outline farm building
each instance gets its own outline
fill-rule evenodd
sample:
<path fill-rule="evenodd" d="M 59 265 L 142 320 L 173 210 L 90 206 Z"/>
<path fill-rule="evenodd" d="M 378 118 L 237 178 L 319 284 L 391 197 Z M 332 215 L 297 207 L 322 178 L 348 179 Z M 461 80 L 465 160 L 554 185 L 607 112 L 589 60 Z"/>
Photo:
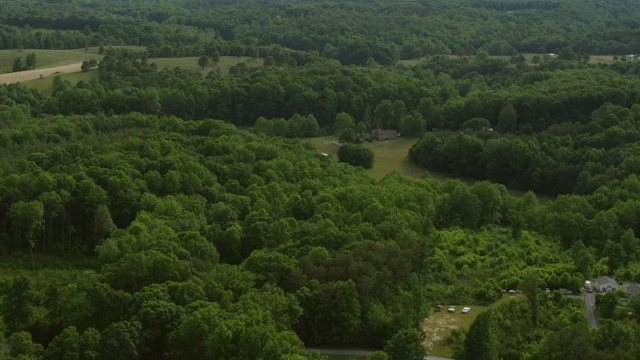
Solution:
<path fill-rule="evenodd" d="M 374 139 L 381 140 L 394 139 L 400 136 L 397 130 L 388 130 L 376 129 L 372 131 L 372 136 Z"/>

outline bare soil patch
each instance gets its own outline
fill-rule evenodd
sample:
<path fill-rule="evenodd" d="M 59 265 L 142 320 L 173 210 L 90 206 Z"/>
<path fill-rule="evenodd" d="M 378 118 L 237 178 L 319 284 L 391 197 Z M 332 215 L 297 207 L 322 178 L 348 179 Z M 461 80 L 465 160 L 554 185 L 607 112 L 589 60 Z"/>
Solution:
<path fill-rule="evenodd" d="M 450 335 L 452 330 L 460 328 L 461 325 L 459 319 L 453 317 L 453 316 L 446 315 L 427 318 L 424 323 L 423 328 L 426 336 L 424 342 L 426 348 L 431 352 L 435 343 L 443 340 Z"/>
<path fill-rule="evenodd" d="M 82 63 L 80 62 L 78 63 L 72 64 L 48 68 L 31 70 L 4 74 L 0 74 L 0 84 L 8 84 L 27 81 L 37 79 L 41 77 L 47 77 L 54 74 L 59 73 L 69 73 L 80 72 Z"/>

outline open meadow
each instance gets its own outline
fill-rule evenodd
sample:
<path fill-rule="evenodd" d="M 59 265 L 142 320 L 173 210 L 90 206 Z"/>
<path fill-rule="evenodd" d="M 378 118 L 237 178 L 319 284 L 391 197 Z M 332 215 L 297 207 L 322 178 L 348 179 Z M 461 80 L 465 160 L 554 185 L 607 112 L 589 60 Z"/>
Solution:
<path fill-rule="evenodd" d="M 50 50 L 30 49 L 18 50 L 14 49 L 10 50 L 0 50 L 0 74 L 11 72 L 12 66 L 15 59 L 19 57 L 25 58 L 28 54 L 36 54 L 36 69 L 55 67 L 77 63 L 86 60 L 100 60 L 103 56 L 98 54 L 97 48 L 89 48 L 85 49 L 63 50 Z"/>
<path fill-rule="evenodd" d="M 426 171 L 409 162 L 408 156 L 408 152 L 412 145 L 416 142 L 416 138 L 402 138 L 386 141 L 375 141 L 363 144 L 364 147 L 368 148 L 374 152 L 374 167 L 365 171 L 376 180 L 380 180 L 385 176 L 394 172 L 398 172 L 406 176 L 417 179 L 421 177 Z M 328 136 L 311 139 L 312 142 L 320 152 L 330 154 L 337 157 L 337 149 L 338 151 L 337 138 L 334 136 Z"/>
<path fill-rule="evenodd" d="M 263 62 L 261 58 L 257 58 L 236 56 L 221 56 L 219 61 L 215 63 L 209 60 L 209 64 L 203 68 L 198 65 L 198 61 L 199 57 L 164 58 L 152 58 L 148 60 L 149 64 L 154 63 L 156 64 L 159 70 L 166 68 L 172 69 L 178 67 L 187 70 L 194 70 L 199 72 L 203 75 L 205 75 L 212 71 L 218 70 L 221 76 L 226 76 L 229 74 L 229 70 L 232 66 L 244 63 L 249 67 L 258 67 L 262 66 Z"/>
<path fill-rule="evenodd" d="M 452 179 L 456 179 L 461 181 L 470 186 L 478 180 L 466 178 L 453 177 L 442 173 L 428 171 L 417 166 L 409 161 L 409 150 L 417 140 L 416 138 L 398 138 L 398 139 L 382 141 L 374 141 L 370 143 L 364 143 L 363 146 L 373 151 L 374 155 L 374 163 L 372 168 L 365 170 L 371 177 L 378 181 L 390 174 L 397 172 L 410 178 L 417 179 L 428 176 L 441 181 Z M 335 136 L 326 136 L 309 139 L 319 152 L 328 154 L 337 158 L 337 152 L 339 145 Z M 552 197 L 536 194 L 540 203 L 545 203 L 553 198 Z M 522 196 L 525 192 L 515 189 L 509 189 L 509 193 L 514 196 Z"/>

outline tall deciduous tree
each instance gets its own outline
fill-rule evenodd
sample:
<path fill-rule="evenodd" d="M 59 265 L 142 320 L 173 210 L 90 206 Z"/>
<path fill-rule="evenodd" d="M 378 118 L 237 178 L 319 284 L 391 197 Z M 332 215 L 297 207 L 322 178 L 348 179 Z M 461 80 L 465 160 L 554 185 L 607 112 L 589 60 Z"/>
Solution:
<path fill-rule="evenodd" d="M 512 104 L 508 104 L 502 108 L 499 114 L 497 128 L 497 130 L 503 133 L 509 133 L 514 132 L 517 128 L 517 114 L 515 109 Z"/>
<path fill-rule="evenodd" d="M 12 67 L 12 72 L 16 72 L 23 71 L 24 69 L 23 61 L 21 57 L 17 57 L 16 59 L 15 57 Z"/>
<path fill-rule="evenodd" d="M 100 350 L 100 334 L 95 328 L 89 328 L 82 333 L 79 332 L 75 326 L 67 327 L 49 343 L 44 354 L 44 360 L 94 360 L 99 358 Z"/>
<path fill-rule="evenodd" d="M 18 276 L 14 278 L 2 304 L 2 313 L 7 332 L 10 333 L 22 331 L 30 324 L 32 316 L 32 299 L 33 295 L 31 289 L 31 281 L 26 276 Z"/>
<path fill-rule="evenodd" d="M 340 281 L 336 283 L 336 301 L 333 314 L 334 316 L 333 322 L 339 332 L 338 336 L 342 336 L 345 343 L 354 343 L 357 339 L 360 328 L 360 305 L 357 287 L 355 283 L 351 279 L 346 281 Z"/>
<path fill-rule="evenodd" d="M 401 132 L 402 136 L 407 137 L 419 137 L 424 131 L 425 123 L 423 117 L 419 113 L 415 112 L 415 113 L 405 116 L 403 118 L 401 125 Z"/>
<path fill-rule="evenodd" d="M 479 314 L 473 324 L 472 324 L 466 337 L 462 360 L 498 360 L 497 343 L 494 331 L 494 315 L 492 310 L 488 310 Z"/>
<path fill-rule="evenodd" d="M 37 231 L 38 231 L 44 226 L 44 207 L 40 201 L 32 201 L 28 202 L 20 201 L 12 205 L 9 210 L 9 216 L 19 237 L 24 240 L 30 251 L 32 264 L 32 269 L 35 270 L 35 266 L 33 256 L 33 250 L 35 246 L 34 237 Z"/>
<path fill-rule="evenodd" d="M 25 64 L 27 69 L 35 69 L 36 65 L 36 54 L 34 53 L 30 53 L 32 54 L 28 54 L 25 59 Z"/>
<path fill-rule="evenodd" d="M 198 65 L 202 68 L 206 67 L 208 65 L 209 61 L 209 58 L 205 55 L 203 55 L 199 57 L 198 61 Z"/>
<path fill-rule="evenodd" d="M 602 318 L 606 318 L 609 319 L 613 317 L 617 308 L 618 304 L 618 295 L 614 292 L 608 292 L 601 296 L 597 304 L 598 310 Z"/>
<path fill-rule="evenodd" d="M 393 115 L 393 108 L 391 100 L 384 100 L 374 109 L 374 122 L 373 126 L 379 128 L 383 128 L 388 129 L 392 121 Z"/>
<path fill-rule="evenodd" d="M 31 333 L 24 331 L 20 332 L 17 332 L 13 334 L 8 338 L 6 343 L 10 349 L 10 354 L 12 359 L 26 359 L 24 360 L 38 359 L 42 356 L 43 349 L 42 345 L 33 342 Z M 6 355 L 3 354 L 4 359 Z"/>
<path fill-rule="evenodd" d="M 371 150 L 361 146 L 350 144 L 342 144 L 338 150 L 338 160 L 341 162 L 345 162 L 354 166 L 361 166 L 367 169 L 373 167 L 374 154 Z"/>
<path fill-rule="evenodd" d="M 221 55 L 217 48 L 214 48 L 214 49 L 211 54 L 211 59 L 214 63 L 218 63 L 220 59 Z"/>
<path fill-rule="evenodd" d="M 414 329 L 403 329 L 394 334 L 393 336 L 386 344 L 384 349 L 387 355 L 389 360 L 423 360 L 427 353 L 427 351 L 423 344 L 418 331 Z"/>
<path fill-rule="evenodd" d="M 404 118 L 407 111 L 404 101 L 400 100 L 395 100 L 392 105 L 392 116 L 389 123 L 388 128 L 391 129 L 397 130 L 401 128 L 402 122 Z"/>
<path fill-rule="evenodd" d="M 350 129 L 354 127 L 354 123 L 352 117 L 348 114 L 343 112 L 338 114 L 337 114 L 335 119 L 334 126 L 334 134 L 338 135 L 342 133 L 343 130 Z"/>
<path fill-rule="evenodd" d="M 142 326 L 140 322 L 136 321 L 123 321 L 112 324 L 102 332 L 102 336 L 100 341 L 101 353 L 101 359 L 108 360 L 135 360 L 140 358 L 140 351 L 139 347 L 141 340 L 141 334 Z"/>
<path fill-rule="evenodd" d="M 538 296 L 540 293 L 541 280 L 539 275 L 536 271 L 530 270 L 524 275 L 523 281 L 520 285 L 520 289 L 527 298 L 529 302 L 531 314 L 531 323 L 534 328 L 538 325 L 539 307 Z"/>

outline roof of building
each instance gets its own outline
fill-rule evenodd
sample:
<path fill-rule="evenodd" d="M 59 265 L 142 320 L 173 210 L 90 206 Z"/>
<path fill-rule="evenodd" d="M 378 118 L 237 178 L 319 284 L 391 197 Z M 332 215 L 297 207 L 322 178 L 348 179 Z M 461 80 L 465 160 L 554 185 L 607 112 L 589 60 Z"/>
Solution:
<path fill-rule="evenodd" d="M 399 132 L 396 130 L 388 130 L 378 129 L 374 129 L 372 132 L 375 134 L 396 134 Z"/>
<path fill-rule="evenodd" d="M 617 286 L 617 283 L 614 278 L 612 278 L 608 276 L 601 276 L 597 278 L 595 282 L 597 288 L 599 288 L 603 286 L 610 285 Z"/>
<path fill-rule="evenodd" d="M 626 292 L 627 292 L 632 296 L 636 296 L 640 295 L 640 284 L 636 283 L 632 283 L 626 286 Z"/>

